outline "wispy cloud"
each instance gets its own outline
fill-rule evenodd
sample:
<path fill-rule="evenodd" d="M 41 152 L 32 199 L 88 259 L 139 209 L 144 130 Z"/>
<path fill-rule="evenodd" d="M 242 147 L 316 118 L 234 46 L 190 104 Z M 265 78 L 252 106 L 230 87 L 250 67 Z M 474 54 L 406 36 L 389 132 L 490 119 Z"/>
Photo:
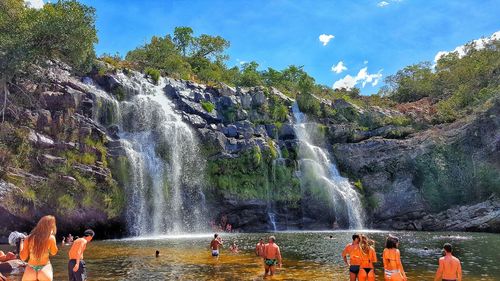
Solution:
<path fill-rule="evenodd" d="M 385 1 L 382 1 L 378 3 L 377 6 L 380 7 L 384 7 L 388 5 L 389 5 L 389 3 Z"/>
<path fill-rule="evenodd" d="M 500 40 L 500 31 L 497 31 L 490 36 L 485 38 L 481 38 L 476 40 L 473 40 L 474 48 L 478 50 L 484 49 L 485 45 L 486 45 L 490 42 L 496 40 Z M 457 47 L 452 51 L 440 51 L 435 55 L 434 62 L 437 63 L 437 62 L 441 57 L 446 55 L 452 52 L 456 52 L 457 53 L 459 58 L 465 56 L 466 52 L 466 47 L 465 45 L 461 45 Z"/>
<path fill-rule="evenodd" d="M 319 37 L 319 41 L 322 42 L 323 46 L 325 46 L 334 38 L 336 37 L 333 35 L 321 34 Z"/>
<path fill-rule="evenodd" d="M 343 78 L 338 80 L 333 84 L 332 88 L 337 89 L 345 88 L 346 89 L 351 89 L 357 85 L 357 84 L 361 83 L 361 87 L 364 88 L 367 84 L 371 84 L 372 86 L 376 86 L 379 82 L 382 77 L 382 69 L 377 72 L 378 73 L 370 74 L 368 71 L 368 67 L 363 67 L 354 78 L 352 75 L 347 75 Z"/>
<path fill-rule="evenodd" d="M 332 71 L 336 73 L 339 74 L 348 69 L 347 68 L 346 66 L 345 66 L 343 61 L 339 61 L 335 66 L 334 64 L 331 68 L 331 72 Z"/>
<path fill-rule="evenodd" d="M 26 5 L 31 8 L 40 9 L 42 8 L 44 4 L 43 0 L 25 0 Z"/>
<path fill-rule="evenodd" d="M 381 1 L 377 3 L 377 6 L 383 8 L 381 7 L 385 7 L 391 4 L 392 3 L 399 3 L 403 1 L 404 0 L 389 0 L 385 1 Z"/>

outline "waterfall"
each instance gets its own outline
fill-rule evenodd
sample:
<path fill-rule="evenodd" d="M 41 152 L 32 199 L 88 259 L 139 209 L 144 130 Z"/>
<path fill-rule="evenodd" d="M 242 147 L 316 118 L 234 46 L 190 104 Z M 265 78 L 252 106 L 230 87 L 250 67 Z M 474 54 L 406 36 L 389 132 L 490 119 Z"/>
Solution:
<path fill-rule="evenodd" d="M 129 163 L 129 179 L 126 185 L 127 204 L 125 212 L 129 233 L 134 236 L 183 233 L 204 230 L 206 225 L 203 214 L 204 210 L 204 197 L 202 190 L 205 161 L 200 155 L 199 144 L 195 133 L 189 125 L 182 120 L 181 114 L 174 110 L 174 105 L 166 96 L 164 90 L 166 83 L 164 79 L 160 80 L 159 85 L 153 85 L 139 73 L 133 72 L 128 74 L 118 73 L 115 77 L 122 86 L 122 90 L 126 92 L 127 100 L 119 102 L 117 115 L 119 118 L 118 125 L 120 129 L 119 138 Z"/>
<path fill-rule="evenodd" d="M 300 172 L 299 174 L 302 184 L 312 182 L 314 186 L 319 186 L 325 190 L 330 198 L 332 203 L 337 221 L 341 218 L 347 221 L 350 229 L 359 229 L 363 226 L 361 202 L 357 193 L 348 180 L 340 175 L 338 170 L 333 161 L 333 157 L 329 154 L 327 150 L 313 144 L 314 139 L 313 132 L 317 128 L 317 124 L 313 123 L 307 123 L 306 116 L 300 111 L 296 101 L 292 108 L 292 110 L 295 120 L 294 130 L 300 143 L 299 150 L 299 162 Z"/>

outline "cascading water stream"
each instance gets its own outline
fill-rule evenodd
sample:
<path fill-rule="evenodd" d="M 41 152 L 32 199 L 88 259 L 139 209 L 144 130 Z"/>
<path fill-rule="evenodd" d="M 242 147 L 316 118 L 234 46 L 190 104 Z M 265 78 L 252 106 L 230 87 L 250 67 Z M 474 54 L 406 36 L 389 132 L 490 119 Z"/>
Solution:
<path fill-rule="evenodd" d="M 206 225 L 203 214 L 204 210 L 204 198 L 202 190 L 205 161 L 200 155 L 198 142 L 195 134 L 187 123 L 183 122 L 181 115 L 174 110 L 174 105 L 166 96 L 164 90 L 166 83 L 165 79 L 161 79 L 159 85 L 153 85 L 139 73 L 133 72 L 127 75 L 121 73 L 117 74 L 116 78 L 127 92 L 129 99 L 113 105 L 117 107 L 116 114 L 112 119 L 116 119 L 120 128 L 119 138 L 128 160 L 128 170 L 129 178 L 126 188 L 127 196 L 126 217 L 130 234 L 134 236 L 170 234 L 199 231 L 204 230 Z"/>
<path fill-rule="evenodd" d="M 340 176 L 339 172 L 332 160 L 332 158 L 326 150 L 313 144 L 312 128 L 317 129 L 316 123 L 306 123 L 306 116 L 300 111 L 296 101 L 292 108 L 295 121 L 294 129 L 300 142 L 299 151 L 299 162 L 301 182 L 312 180 L 315 185 L 320 185 L 325 188 L 331 198 L 337 220 L 344 216 L 347 221 L 350 229 L 359 229 L 363 226 L 361 202 L 357 193 L 347 179 Z"/>

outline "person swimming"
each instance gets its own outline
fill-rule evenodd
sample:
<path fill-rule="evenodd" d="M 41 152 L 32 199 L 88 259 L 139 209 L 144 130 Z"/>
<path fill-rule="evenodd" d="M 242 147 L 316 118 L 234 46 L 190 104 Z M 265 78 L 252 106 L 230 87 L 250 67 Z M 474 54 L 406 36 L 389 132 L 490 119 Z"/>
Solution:
<path fill-rule="evenodd" d="M 160 255 L 160 251 L 158 250 L 156 250 L 155 255 L 155 256 L 157 259 Z"/>
<path fill-rule="evenodd" d="M 358 276 L 360 270 L 361 262 L 361 250 L 359 246 L 360 238 L 360 234 L 353 234 L 352 237 L 353 242 L 346 245 L 341 255 L 345 263 L 349 268 L 350 281 L 355 281 Z M 349 256 L 349 261 L 348 263 L 347 256 Z"/>
<path fill-rule="evenodd" d="M 434 281 L 462 281 L 462 274 L 461 263 L 459 259 L 452 255 L 452 245 L 446 242 L 443 247 L 445 252 L 445 256 L 439 259 L 439 264 Z"/>
<path fill-rule="evenodd" d="M 22 278 L 23 281 L 28 280 L 51 281 L 53 278 L 53 270 L 49 259 L 49 255 L 54 256 L 58 251 L 55 235 L 57 231 L 55 217 L 49 215 L 41 218 L 34 229 L 32 230 L 30 234 L 22 244 L 20 248 L 20 258 L 24 261 L 28 260 L 28 264 Z"/>
<path fill-rule="evenodd" d="M 214 238 L 211 242 L 210 244 L 210 248 L 212 252 L 212 256 L 214 257 L 218 257 L 219 255 L 219 247 L 222 246 L 223 246 L 223 244 L 222 240 L 217 233 L 215 235 L 214 233 Z"/>
<path fill-rule="evenodd" d="M 386 240 L 386 245 L 383 253 L 384 273 L 384 277 L 386 281 L 406 281 L 407 279 L 406 274 L 403 268 L 400 257 L 400 252 L 398 248 L 399 246 L 399 240 L 396 236 L 389 235 Z"/>
<path fill-rule="evenodd" d="M 275 267 L 277 263 L 280 268 L 281 268 L 282 264 L 282 258 L 279 246 L 275 243 L 276 238 L 274 237 L 276 236 L 271 236 L 270 235 L 268 244 L 265 245 L 264 250 L 264 255 L 265 271 L 264 278 L 268 275 L 272 276 L 275 272 Z"/>
<path fill-rule="evenodd" d="M 374 241 L 370 239 L 365 235 L 360 235 L 360 239 L 361 257 L 361 262 L 360 266 L 361 268 L 358 277 L 358 281 L 375 281 L 375 272 L 373 264 L 377 262 L 377 258 L 374 246 Z"/>

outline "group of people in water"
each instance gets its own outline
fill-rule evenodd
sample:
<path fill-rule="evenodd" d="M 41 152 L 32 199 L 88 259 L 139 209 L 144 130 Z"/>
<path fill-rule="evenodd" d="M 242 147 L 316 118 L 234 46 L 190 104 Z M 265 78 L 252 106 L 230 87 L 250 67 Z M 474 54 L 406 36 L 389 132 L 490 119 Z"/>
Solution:
<path fill-rule="evenodd" d="M 375 247 L 375 242 L 366 235 L 362 234 L 354 234 L 352 237 L 352 243 L 347 244 L 341 254 L 343 260 L 349 269 L 349 277 L 350 281 L 375 281 L 376 277 L 374 264 L 378 262 Z M 399 240 L 396 236 L 390 235 L 386 238 L 385 248 L 382 255 L 385 281 L 407 281 L 408 279 L 402 263 L 399 249 Z M 462 281 L 462 274 L 461 263 L 459 259 L 453 256 L 452 244 L 446 243 L 443 247 L 444 256 L 439 259 L 439 264 L 434 281 Z M 255 248 L 255 253 L 258 257 L 262 258 L 265 270 L 264 277 L 270 276 L 274 275 L 276 266 L 282 267 L 282 258 L 279 246 L 275 243 L 276 239 L 275 236 L 270 236 L 267 244 L 261 237 Z M 217 234 L 214 234 L 214 238 L 210 244 L 211 255 L 218 258 L 220 254 L 220 247 L 224 246 L 222 238 Z M 231 252 L 235 253 L 234 248 L 236 244 L 234 241 L 230 248 Z M 329 239 L 334 239 L 331 235 Z"/>
<path fill-rule="evenodd" d="M 267 243 L 265 243 L 263 238 L 260 239 L 255 248 L 255 255 L 263 259 L 264 269 L 265 269 L 264 276 L 265 277 L 274 275 L 276 266 L 282 267 L 282 258 L 279 246 L 275 242 L 276 239 L 275 236 L 270 236 Z M 216 233 L 213 239 L 210 244 L 211 256 L 218 258 L 220 254 L 220 249 L 224 244 L 222 238 Z M 239 251 L 236 242 L 233 242 L 229 248 L 232 253 L 238 253 Z"/>
<path fill-rule="evenodd" d="M 57 243 L 55 237 L 57 230 L 55 217 L 49 215 L 41 218 L 31 233 L 24 238 L 20 239 L 19 247 L 18 251 L 19 255 L 12 253 L 5 254 L 5 259 L 19 258 L 23 261 L 27 261 L 26 267 L 22 279 L 24 281 L 49 281 L 53 280 L 53 269 L 50 260 L 50 256 L 56 255 L 58 251 Z M 68 273 L 69 281 L 84 281 L 87 277 L 85 263 L 83 259 L 83 254 L 87 245 L 93 238 L 95 234 L 93 230 L 89 229 L 84 231 L 82 238 L 78 238 L 72 241 L 68 256 Z M 0 274 L 0 281 L 6 280 L 6 278 Z"/>
<path fill-rule="evenodd" d="M 377 258 L 374 246 L 375 242 L 367 236 L 362 234 L 354 234 L 352 237 L 353 242 L 347 245 L 341 254 L 344 261 L 349 268 L 350 281 L 375 281 L 374 263 L 377 263 Z M 393 235 L 389 235 L 386 239 L 385 248 L 382 255 L 384 271 L 384 279 L 387 281 L 406 281 L 408 280 L 401 261 L 399 246 L 399 239 Z M 461 264 L 458 258 L 454 257 L 452 253 L 452 245 L 448 243 L 443 245 L 444 256 L 439 259 L 439 264 L 434 281 L 462 281 L 462 275 Z"/>

